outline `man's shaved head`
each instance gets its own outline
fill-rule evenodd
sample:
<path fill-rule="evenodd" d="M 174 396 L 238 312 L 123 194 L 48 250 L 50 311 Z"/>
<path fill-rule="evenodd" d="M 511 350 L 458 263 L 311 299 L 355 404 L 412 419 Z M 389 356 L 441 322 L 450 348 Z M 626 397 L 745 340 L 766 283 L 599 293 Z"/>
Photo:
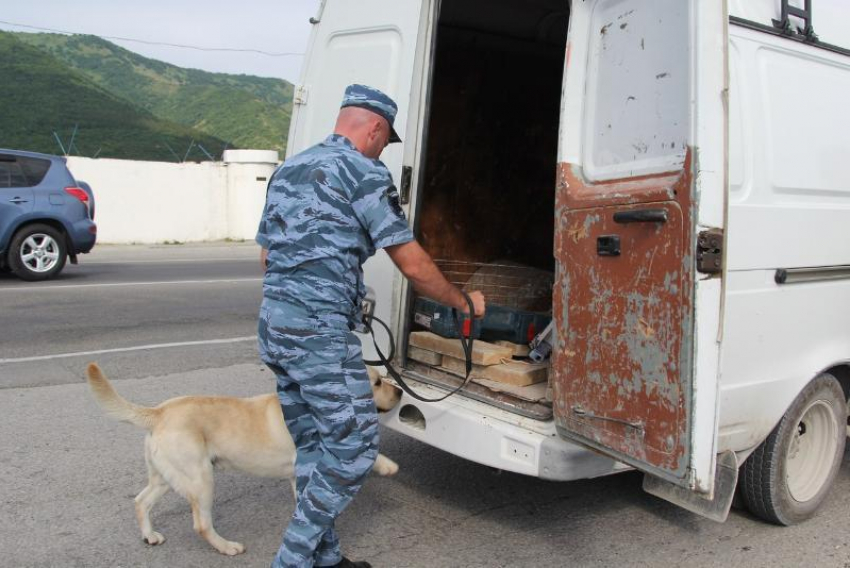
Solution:
<path fill-rule="evenodd" d="M 361 153 L 370 158 L 377 159 L 389 141 L 390 131 L 389 123 L 381 116 L 369 110 L 354 106 L 348 106 L 340 109 L 334 130 L 335 134 L 343 135 L 350 140 Z"/>
<path fill-rule="evenodd" d="M 378 115 L 366 109 L 353 106 L 349 106 L 340 109 L 337 121 L 337 126 L 344 124 L 348 127 L 353 127 L 355 128 L 363 126 L 375 120 L 382 119 Z"/>

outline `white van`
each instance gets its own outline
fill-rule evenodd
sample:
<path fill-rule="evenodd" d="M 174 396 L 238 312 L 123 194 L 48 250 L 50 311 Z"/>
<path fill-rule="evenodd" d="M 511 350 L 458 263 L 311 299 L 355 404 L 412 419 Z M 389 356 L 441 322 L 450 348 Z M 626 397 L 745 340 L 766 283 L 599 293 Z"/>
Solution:
<path fill-rule="evenodd" d="M 551 301 L 557 333 L 548 384 L 530 391 L 490 389 L 477 383 L 441 403 L 425 404 L 406 397 L 385 425 L 418 440 L 488 466 L 553 480 L 589 478 L 634 468 L 644 471 L 646 490 L 710 518 L 725 520 L 737 484 L 751 512 L 774 523 L 790 524 L 810 517 L 824 498 L 843 459 L 850 378 L 850 47 L 850 3 L 839 0 L 689 0 L 323 0 L 318 11 L 300 85 L 296 89 L 288 154 L 299 152 L 330 134 L 345 85 L 356 82 L 373 85 L 393 96 L 400 106 L 396 127 L 404 141 L 383 153 L 417 236 L 435 259 L 484 265 L 507 261 L 554 274 Z M 378 314 L 389 320 L 401 345 L 395 361 L 422 395 L 438 396 L 460 380 L 408 359 L 405 339 L 411 330 L 413 293 L 382 252 L 367 264 L 367 283 L 378 292 Z"/>

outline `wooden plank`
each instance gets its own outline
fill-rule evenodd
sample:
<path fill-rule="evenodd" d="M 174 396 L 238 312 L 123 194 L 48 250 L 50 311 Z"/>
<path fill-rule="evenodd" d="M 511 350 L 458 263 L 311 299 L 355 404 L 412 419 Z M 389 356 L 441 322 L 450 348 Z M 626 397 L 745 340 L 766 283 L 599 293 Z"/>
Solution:
<path fill-rule="evenodd" d="M 410 345 L 459 359 L 466 359 L 459 339 L 444 338 L 430 332 L 421 331 L 411 333 L 409 339 Z M 480 365 L 498 365 L 504 360 L 512 359 L 512 349 L 477 340 L 473 344 L 472 363 Z"/>
<path fill-rule="evenodd" d="M 474 382 L 486 387 L 495 392 L 507 394 L 531 402 L 545 401 L 548 386 L 546 382 L 542 382 L 526 386 L 518 386 L 482 379 L 474 379 Z"/>
<path fill-rule="evenodd" d="M 472 378 L 490 381 L 521 387 L 546 381 L 548 372 L 548 362 L 537 364 L 516 361 L 494 366 L 486 366 L 474 365 L 471 374 Z M 465 375 L 465 361 L 444 355 L 443 359 L 442 368 L 455 374 Z"/>
<path fill-rule="evenodd" d="M 441 366 L 443 359 L 443 354 L 413 346 L 409 346 L 408 353 L 408 357 L 419 362 L 434 366 Z"/>
<path fill-rule="evenodd" d="M 519 344 L 515 343 L 505 340 L 499 340 L 492 343 L 499 346 L 511 348 L 513 351 L 513 357 L 528 357 L 530 350 L 529 346 L 526 344 Z"/>
<path fill-rule="evenodd" d="M 464 378 L 466 372 L 465 361 L 454 357 L 444 356 L 443 359 L 441 369 Z M 484 370 L 488 368 L 482 365 L 477 365 L 473 364 L 471 375 L 472 379 L 484 379 Z"/>
<path fill-rule="evenodd" d="M 485 379 L 501 383 L 517 386 L 526 386 L 546 381 L 548 373 L 548 363 L 536 364 L 517 361 L 487 368 L 484 373 Z"/>

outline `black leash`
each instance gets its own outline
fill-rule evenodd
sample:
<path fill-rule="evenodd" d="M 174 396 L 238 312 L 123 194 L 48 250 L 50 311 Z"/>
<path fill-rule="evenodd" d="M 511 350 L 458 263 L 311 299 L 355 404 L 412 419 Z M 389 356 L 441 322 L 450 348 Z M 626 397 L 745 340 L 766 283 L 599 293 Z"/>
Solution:
<path fill-rule="evenodd" d="M 472 355 L 473 339 L 471 326 L 469 337 L 464 337 L 462 319 L 458 311 L 454 307 L 452 311 L 461 345 L 465 355 L 465 377 L 462 384 L 444 396 L 431 399 L 423 397 L 415 392 L 392 366 L 390 362 L 395 356 L 395 341 L 389 326 L 383 321 L 372 315 L 364 316 L 364 324 L 372 337 L 374 346 L 379 358 L 378 360 L 364 360 L 365 364 L 371 366 L 383 365 L 394 380 L 408 395 L 422 402 L 440 402 L 462 390 L 469 383 L 472 367 Z M 385 356 L 379 346 L 372 325 L 373 320 L 377 322 L 386 330 L 389 339 L 390 349 L 389 357 Z M 466 293 L 461 292 L 469 307 L 469 319 L 474 318 L 474 306 L 470 297 Z"/>

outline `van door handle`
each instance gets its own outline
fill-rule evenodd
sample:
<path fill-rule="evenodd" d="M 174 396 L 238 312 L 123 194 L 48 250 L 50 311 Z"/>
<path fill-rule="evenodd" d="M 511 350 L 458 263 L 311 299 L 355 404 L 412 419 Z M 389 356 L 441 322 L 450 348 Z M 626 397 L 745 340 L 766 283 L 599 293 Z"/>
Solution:
<path fill-rule="evenodd" d="M 616 212 L 613 217 L 614 222 L 621 224 L 633 223 L 637 222 L 646 223 L 666 223 L 668 219 L 668 212 L 664 209 L 642 209 L 636 210 Z"/>
<path fill-rule="evenodd" d="M 25 199 L 17 196 L 9 200 L 10 203 L 16 204 L 27 203 L 28 201 L 29 200 Z"/>

